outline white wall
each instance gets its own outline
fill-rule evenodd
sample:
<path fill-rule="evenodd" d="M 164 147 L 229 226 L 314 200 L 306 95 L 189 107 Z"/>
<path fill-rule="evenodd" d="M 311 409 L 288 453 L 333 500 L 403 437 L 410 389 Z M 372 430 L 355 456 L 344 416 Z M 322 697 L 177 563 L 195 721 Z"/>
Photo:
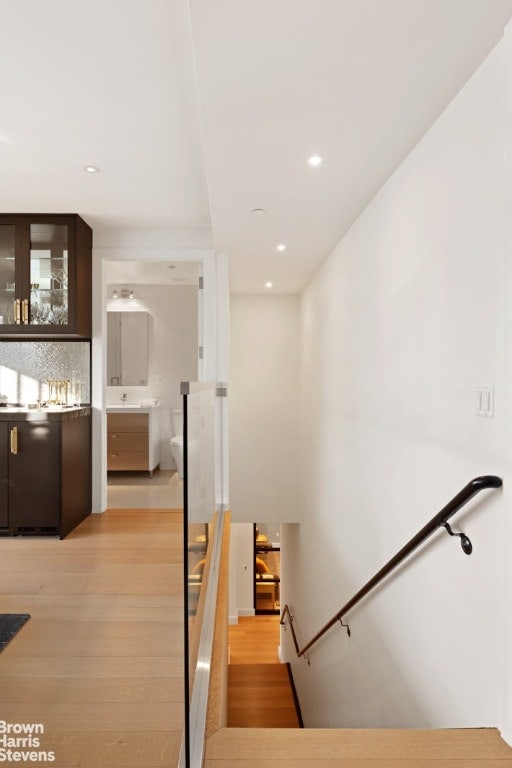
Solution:
<path fill-rule="evenodd" d="M 503 473 L 504 383 L 504 191 L 505 72 L 503 43 L 492 54 L 363 213 L 303 293 L 301 304 L 301 526 L 289 537 L 295 555 L 284 560 L 282 576 L 301 643 L 305 643 L 377 569 L 475 475 Z M 292 668 L 306 726 L 375 726 L 464 727 L 502 724 L 504 652 L 511 642 L 504 635 L 504 527 L 507 514 L 500 490 L 482 494 L 453 523 L 473 540 L 474 552 L 469 558 L 445 532 L 435 534 L 429 546 L 384 587 L 350 614 L 351 640 L 339 626 L 332 629 L 311 654 L 311 667 L 295 659 Z M 495 418 L 479 418 L 474 415 L 474 387 L 479 384 L 495 386 Z M 284 642 L 289 659 L 295 658 L 286 632 Z"/>
<path fill-rule="evenodd" d="M 512 348 L 512 284 L 512 111 L 512 26 L 508 25 L 503 46 L 506 63 L 505 71 L 506 75 L 505 164 L 506 183 L 505 202 L 505 346 L 504 352 L 505 374 L 505 393 L 512 392 L 512 356 L 509 352 Z M 505 551 L 505 573 L 502 597 L 505 610 L 505 626 L 504 630 L 505 652 L 503 675 L 503 710 L 502 735 L 512 745 L 512 654 L 510 650 L 512 634 L 512 559 Z M 506 510 L 511 510 L 512 492 L 508 478 L 512 476 L 512 398 L 508 395 L 504 400 L 505 421 L 504 426 L 505 469 L 504 473 L 505 479 L 503 496 Z M 512 516 L 509 511 L 505 518 L 502 534 L 504 542 L 510 542 L 512 538 Z"/>
<path fill-rule="evenodd" d="M 254 605 L 254 529 L 252 523 L 231 523 L 230 530 L 229 596 L 229 624 L 237 624 L 239 616 L 251 616 L 255 614 Z"/>
<path fill-rule="evenodd" d="M 299 511 L 298 434 L 298 351 L 299 305 L 297 295 L 232 295 L 231 300 L 231 324 L 229 407 L 230 414 L 230 506 L 234 522 L 288 522 L 297 520 Z"/>

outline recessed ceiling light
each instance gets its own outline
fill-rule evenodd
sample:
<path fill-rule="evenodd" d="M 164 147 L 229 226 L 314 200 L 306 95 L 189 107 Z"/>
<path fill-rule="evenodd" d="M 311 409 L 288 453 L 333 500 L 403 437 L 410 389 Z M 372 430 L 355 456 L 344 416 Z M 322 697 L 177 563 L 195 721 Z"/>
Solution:
<path fill-rule="evenodd" d="M 97 166 L 91 165 L 87 165 L 82 169 L 87 173 L 91 173 L 89 174 L 97 173 L 99 172 L 99 168 Z"/>
<path fill-rule="evenodd" d="M 308 164 L 313 167 L 317 167 L 321 165 L 323 161 L 321 156 L 317 155 L 312 155 L 308 160 Z"/>
<path fill-rule="evenodd" d="M 268 288 L 272 288 L 273 284 L 271 281 L 267 281 L 265 284 L 265 287 Z"/>
<path fill-rule="evenodd" d="M 256 209 L 252 209 L 251 213 L 255 215 L 259 215 L 267 213 L 266 212 L 266 210 L 262 208 L 254 208 Z"/>
<path fill-rule="evenodd" d="M 281 243 L 277 245 L 277 250 L 282 252 L 282 251 L 286 250 L 286 245 Z"/>

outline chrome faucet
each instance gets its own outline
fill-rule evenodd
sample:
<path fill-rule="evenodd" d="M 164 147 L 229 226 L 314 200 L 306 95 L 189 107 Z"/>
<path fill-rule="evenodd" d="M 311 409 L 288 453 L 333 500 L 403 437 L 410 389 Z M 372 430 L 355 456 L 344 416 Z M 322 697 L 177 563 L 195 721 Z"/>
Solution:
<path fill-rule="evenodd" d="M 126 404 L 127 400 L 127 394 L 125 393 L 123 393 L 121 397 L 121 400 L 122 404 Z"/>

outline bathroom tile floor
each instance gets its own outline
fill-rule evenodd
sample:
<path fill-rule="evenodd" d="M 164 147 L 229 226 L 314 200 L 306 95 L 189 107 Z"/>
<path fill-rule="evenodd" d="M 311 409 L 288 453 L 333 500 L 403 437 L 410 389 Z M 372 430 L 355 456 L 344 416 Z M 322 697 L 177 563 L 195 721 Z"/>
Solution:
<path fill-rule="evenodd" d="M 156 470 L 151 478 L 147 473 L 139 472 L 114 472 L 108 473 L 107 486 L 107 509 L 180 509 L 183 505 L 183 485 L 176 471 L 168 470 Z"/>

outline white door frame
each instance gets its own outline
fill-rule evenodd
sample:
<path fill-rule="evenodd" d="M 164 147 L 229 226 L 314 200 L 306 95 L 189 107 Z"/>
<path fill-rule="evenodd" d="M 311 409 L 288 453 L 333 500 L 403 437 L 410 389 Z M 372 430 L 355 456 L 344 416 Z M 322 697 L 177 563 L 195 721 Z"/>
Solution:
<path fill-rule="evenodd" d="M 106 465 L 106 388 L 104 371 L 106 370 L 106 289 L 106 261 L 148 261 L 197 262 L 200 266 L 200 273 L 203 277 L 203 301 L 198 320 L 201 324 L 198 335 L 202 339 L 203 353 L 202 365 L 198 367 L 199 380 L 216 382 L 218 378 L 217 340 L 220 329 L 217 320 L 217 292 L 218 288 L 216 256 L 214 250 L 198 248 L 132 247 L 93 247 L 93 327 L 92 350 L 92 375 L 91 380 L 93 424 L 92 445 L 93 460 L 92 477 L 92 512 L 105 512 L 107 501 Z M 227 348 L 225 341 L 220 345 L 222 349 Z M 221 369 L 226 371 L 226 364 L 221 364 Z M 221 333 L 227 333 L 226 325 Z"/>

